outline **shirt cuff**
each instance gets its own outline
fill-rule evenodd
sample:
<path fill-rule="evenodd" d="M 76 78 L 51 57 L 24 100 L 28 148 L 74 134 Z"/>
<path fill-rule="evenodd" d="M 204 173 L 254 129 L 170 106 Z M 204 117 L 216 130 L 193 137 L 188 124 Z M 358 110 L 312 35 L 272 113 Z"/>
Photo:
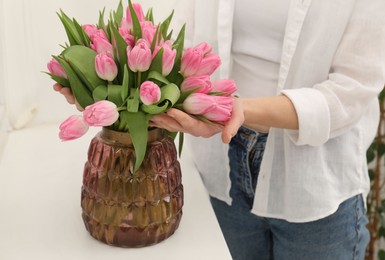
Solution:
<path fill-rule="evenodd" d="M 281 93 L 289 98 L 293 104 L 297 113 L 299 125 L 299 130 L 294 130 L 286 129 L 285 132 L 296 145 L 307 145 L 316 146 L 324 144 L 329 139 L 330 133 L 330 113 L 328 104 L 322 93 L 318 90 L 310 88 L 302 88 L 300 89 L 287 89 L 282 91 Z"/>

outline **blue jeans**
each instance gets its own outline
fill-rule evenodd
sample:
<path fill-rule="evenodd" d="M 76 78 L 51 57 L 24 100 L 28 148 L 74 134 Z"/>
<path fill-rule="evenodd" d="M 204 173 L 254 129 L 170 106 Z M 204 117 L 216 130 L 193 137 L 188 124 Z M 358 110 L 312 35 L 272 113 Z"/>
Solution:
<path fill-rule="evenodd" d="M 267 136 L 266 134 L 258 134 L 246 128 L 241 128 L 231 142 L 229 151 L 232 186 L 230 192 L 233 201 L 231 207 L 222 201 L 211 197 L 211 202 L 233 259 L 246 260 L 252 259 L 301 260 L 343 260 L 364 259 L 366 247 L 369 241 L 369 233 L 366 227 L 367 221 L 362 195 L 355 196 L 343 202 L 335 213 L 317 221 L 302 223 L 291 223 L 284 220 L 257 216 L 251 213 L 257 178 Z"/>

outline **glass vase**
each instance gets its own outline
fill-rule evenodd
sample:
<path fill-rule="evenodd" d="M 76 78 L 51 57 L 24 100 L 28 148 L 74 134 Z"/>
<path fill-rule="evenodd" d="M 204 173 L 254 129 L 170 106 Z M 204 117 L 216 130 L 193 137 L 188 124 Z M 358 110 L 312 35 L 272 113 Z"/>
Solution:
<path fill-rule="evenodd" d="M 182 216 L 183 198 L 183 188 L 181 180 L 181 172 L 174 141 L 165 134 L 163 130 L 157 128 L 149 131 L 147 150 L 144 160 L 140 168 L 134 173 L 135 154 L 130 135 L 125 132 L 119 132 L 104 128 L 91 141 L 88 152 L 88 159 L 84 167 L 83 182 L 81 194 L 82 217 L 86 228 L 92 237 L 107 244 L 122 247 L 143 247 L 159 243 L 172 235 L 178 227 Z"/>

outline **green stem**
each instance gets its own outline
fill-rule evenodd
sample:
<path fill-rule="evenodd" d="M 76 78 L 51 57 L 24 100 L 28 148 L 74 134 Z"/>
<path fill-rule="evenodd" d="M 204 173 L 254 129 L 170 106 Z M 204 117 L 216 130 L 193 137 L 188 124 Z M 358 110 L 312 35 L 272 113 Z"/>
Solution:
<path fill-rule="evenodd" d="M 141 80 L 142 74 L 141 72 L 138 72 L 138 88 L 139 88 L 141 84 Z"/>
<path fill-rule="evenodd" d="M 123 107 L 118 107 L 117 110 L 118 112 L 127 110 L 127 107 L 125 106 L 121 106 Z"/>

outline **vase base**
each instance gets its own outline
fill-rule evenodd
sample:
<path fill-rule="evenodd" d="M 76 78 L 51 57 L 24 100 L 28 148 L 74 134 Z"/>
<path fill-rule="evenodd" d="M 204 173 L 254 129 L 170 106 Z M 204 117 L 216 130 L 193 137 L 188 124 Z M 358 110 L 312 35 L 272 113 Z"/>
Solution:
<path fill-rule="evenodd" d="M 157 244 L 173 235 L 178 227 L 182 216 L 182 210 L 169 223 L 165 223 L 158 225 L 152 225 L 144 228 L 130 227 L 114 227 L 102 224 L 92 219 L 83 212 L 82 215 L 83 221 L 87 230 L 92 237 L 99 241 L 111 246 L 127 248 L 138 248 L 150 246 Z"/>

